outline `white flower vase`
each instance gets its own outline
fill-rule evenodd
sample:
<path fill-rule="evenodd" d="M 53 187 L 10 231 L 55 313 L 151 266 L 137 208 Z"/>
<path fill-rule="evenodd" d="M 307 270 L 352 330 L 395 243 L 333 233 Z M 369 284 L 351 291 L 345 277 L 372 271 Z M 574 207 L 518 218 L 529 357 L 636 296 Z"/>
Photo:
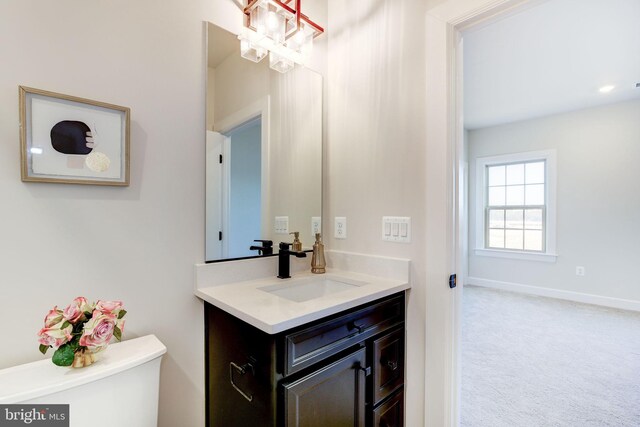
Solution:
<path fill-rule="evenodd" d="M 97 359 L 96 355 L 91 351 L 87 349 L 82 349 L 84 350 L 79 350 L 75 352 L 73 362 L 71 366 L 74 368 L 81 368 L 86 367 L 94 363 Z"/>

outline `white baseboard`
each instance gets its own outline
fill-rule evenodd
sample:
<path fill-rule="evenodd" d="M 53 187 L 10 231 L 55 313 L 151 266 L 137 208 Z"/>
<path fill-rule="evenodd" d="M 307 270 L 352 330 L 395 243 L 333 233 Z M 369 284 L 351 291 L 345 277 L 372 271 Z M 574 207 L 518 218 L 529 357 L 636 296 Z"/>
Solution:
<path fill-rule="evenodd" d="M 640 312 L 640 301 L 623 299 L 582 293 L 555 289 L 494 280 L 474 277 L 467 277 L 464 283 L 467 284 L 528 294 L 578 302 Z"/>

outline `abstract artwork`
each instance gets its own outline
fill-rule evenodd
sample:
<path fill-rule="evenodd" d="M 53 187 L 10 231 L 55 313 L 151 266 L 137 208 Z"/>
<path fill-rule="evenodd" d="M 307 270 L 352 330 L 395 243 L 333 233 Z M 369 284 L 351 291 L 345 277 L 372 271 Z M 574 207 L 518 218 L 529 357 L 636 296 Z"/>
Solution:
<path fill-rule="evenodd" d="M 129 140 L 130 112 L 128 108 L 41 90 L 20 86 L 21 163 L 22 181 L 125 186 L 129 185 Z"/>

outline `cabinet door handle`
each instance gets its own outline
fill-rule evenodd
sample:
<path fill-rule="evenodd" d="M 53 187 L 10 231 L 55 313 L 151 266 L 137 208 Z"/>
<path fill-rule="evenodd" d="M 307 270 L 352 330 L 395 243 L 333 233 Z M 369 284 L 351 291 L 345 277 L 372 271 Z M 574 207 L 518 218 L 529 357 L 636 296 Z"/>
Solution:
<path fill-rule="evenodd" d="M 370 376 L 372 371 L 371 367 L 364 367 L 359 363 L 357 363 L 354 367 L 355 369 L 359 371 L 363 371 L 365 373 L 365 377 Z"/>
<path fill-rule="evenodd" d="M 243 375 L 250 370 L 253 375 L 254 373 L 253 365 L 247 363 L 241 366 L 231 361 L 229 365 L 230 378 L 230 382 L 234 389 L 240 393 L 244 398 L 250 402 L 253 400 L 253 396 L 246 393 L 238 387 L 234 381 L 234 371 L 236 371 L 240 374 Z"/>
<path fill-rule="evenodd" d="M 355 371 L 356 375 L 356 380 L 355 385 L 356 389 L 355 412 L 355 426 L 364 426 L 364 406 L 366 398 L 366 394 L 362 395 L 364 391 L 364 383 L 362 383 L 362 378 L 361 376 L 364 372 L 365 382 L 367 376 L 371 375 L 371 367 L 367 367 L 363 366 L 360 362 L 356 362 L 353 367 Z M 362 402 L 362 406 L 358 402 Z"/>
<path fill-rule="evenodd" d="M 362 333 L 365 328 L 365 326 L 356 324 L 355 321 L 352 321 L 348 323 L 348 328 L 350 331 L 354 329 L 357 329 L 357 333 Z"/>
<path fill-rule="evenodd" d="M 381 358 L 380 360 L 380 364 L 382 367 L 386 367 L 394 371 L 398 369 L 399 364 L 397 360 L 389 360 L 385 358 Z"/>

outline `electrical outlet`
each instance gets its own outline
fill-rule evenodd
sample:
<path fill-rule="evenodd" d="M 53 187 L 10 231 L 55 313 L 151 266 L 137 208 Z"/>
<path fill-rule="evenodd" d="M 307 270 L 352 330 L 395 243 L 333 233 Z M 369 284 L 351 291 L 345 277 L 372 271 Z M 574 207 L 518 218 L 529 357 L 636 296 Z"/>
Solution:
<path fill-rule="evenodd" d="M 585 267 L 583 266 L 576 266 L 576 275 L 579 276 L 585 276 Z"/>
<path fill-rule="evenodd" d="M 289 220 L 288 216 L 276 216 L 275 219 L 275 223 L 274 227 L 275 231 L 275 234 L 288 234 L 289 232 Z"/>
<path fill-rule="evenodd" d="M 316 234 L 317 233 L 321 233 L 321 217 L 312 217 L 311 220 L 311 235 L 314 239 Z"/>
<path fill-rule="evenodd" d="M 347 226 L 346 217 L 335 217 L 335 224 L 334 237 L 337 239 L 346 239 L 347 237 Z"/>

